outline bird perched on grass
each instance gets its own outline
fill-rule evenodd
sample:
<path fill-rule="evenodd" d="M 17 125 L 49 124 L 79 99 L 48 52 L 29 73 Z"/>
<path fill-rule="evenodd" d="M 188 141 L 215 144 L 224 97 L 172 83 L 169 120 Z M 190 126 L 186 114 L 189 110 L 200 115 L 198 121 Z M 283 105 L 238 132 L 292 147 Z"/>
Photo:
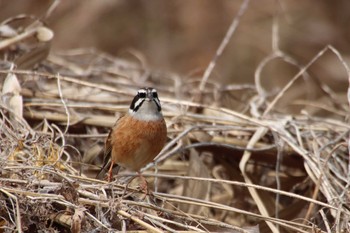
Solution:
<path fill-rule="evenodd" d="M 152 161 L 158 154 L 166 143 L 167 137 L 167 131 L 166 124 L 162 115 L 161 106 L 156 89 L 152 88 L 140 88 L 131 103 L 128 113 L 121 117 L 117 121 L 110 131 L 105 143 L 104 152 L 104 164 L 101 170 L 97 176 L 98 179 L 103 179 L 106 173 L 108 172 L 107 180 L 110 182 L 112 179 L 114 166 L 118 166 L 117 172 L 119 170 L 120 166 L 139 173 L 140 177 L 147 183 L 140 173 L 140 169 Z"/>

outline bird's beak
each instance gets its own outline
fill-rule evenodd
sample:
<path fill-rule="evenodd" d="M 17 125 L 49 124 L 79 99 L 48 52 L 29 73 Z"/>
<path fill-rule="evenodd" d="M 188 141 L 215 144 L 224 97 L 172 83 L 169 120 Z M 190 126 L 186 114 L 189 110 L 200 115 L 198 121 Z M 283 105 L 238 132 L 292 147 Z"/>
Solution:
<path fill-rule="evenodd" d="M 145 100 L 149 102 L 152 101 L 153 98 L 152 93 L 148 93 L 146 99 Z"/>

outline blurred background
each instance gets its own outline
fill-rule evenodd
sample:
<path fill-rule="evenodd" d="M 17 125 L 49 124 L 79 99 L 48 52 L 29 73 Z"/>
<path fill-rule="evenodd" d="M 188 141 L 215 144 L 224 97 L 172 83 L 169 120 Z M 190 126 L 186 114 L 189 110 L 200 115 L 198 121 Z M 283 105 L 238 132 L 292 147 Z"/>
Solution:
<path fill-rule="evenodd" d="M 170 1 L 156 0 L 76 0 L 74 1 L 60 1 L 57 7 L 45 22 L 55 33 L 51 52 L 55 53 L 63 50 L 81 48 L 95 48 L 115 56 L 135 60 L 135 56 L 142 57 L 150 68 L 178 73 L 184 77 L 195 76 L 200 77 L 214 55 L 225 35 L 242 2 L 237 0 L 174 0 Z M 278 43 L 280 49 L 302 66 L 307 64 L 319 51 L 329 44 L 334 46 L 347 62 L 350 49 L 350 1 L 346 0 L 329 1 L 325 0 L 306 0 L 302 1 L 288 0 L 260 0 L 250 2 L 246 11 L 242 17 L 238 27 L 209 79 L 224 85 L 231 84 L 254 83 L 254 74 L 258 65 L 272 50 L 272 26 L 275 19 L 279 28 Z M 348 85 L 346 72 L 334 53 L 328 51 L 309 68 L 309 77 L 300 78 L 293 86 L 288 97 L 281 102 L 287 103 L 292 99 L 322 100 L 323 96 L 320 85 L 326 85 L 342 99 Z M 262 73 L 262 86 L 275 95 L 299 70 L 295 67 L 279 59 L 268 63 Z M 3 20 L 19 14 L 30 14 L 40 18 L 44 16 L 52 2 L 51 0 L 0 0 L 0 19 Z"/>
<path fill-rule="evenodd" d="M 178 98 L 199 102 L 197 96 L 203 97 L 203 103 L 231 109 L 259 118 L 271 101 L 293 77 L 321 51 L 325 51 L 284 94 L 270 113 L 269 132 L 259 140 L 258 148 L 271 148 L 271 151 L 257 150 L 252 156 L 247 167 L 255 183 L 268 187 L 277 187 L 281 177 L 281 189 L 311 197 L 320 191 L 318 199 L 325 202 L 325 197 L 333 205 L 337 199 L 341 205 L 348 202 L 337 197 L 348 198 L 342 190 L 346 187 L 348 154 L 345 148 L 339 148 L 347 139 L 346 120 L 349 114 L 349 105 L 346 97 L 349 81 L 342 60 L 350 65 L 350 0 L 251 0 L 239 21 L 238 26 L 213 71 L 205 90 L 199 94 L 198 87 L 203 73 L 214 56 L 227 31 L 240 9 L 243 0 L 57 0 L 0 0 L 0 22 L 11 18 L 11 27 L 22 33 L 35 19 L 43 19 L 46 25 L 54 31 L 54 38 L 49 42 L 41 43 L 31 38 L 25 43 L 12 43 L 0 52 L 0 60 L 9 61 L 13 54 L 18 69 L 24 68 L 18 65 L 22 62 L 31 71 L 41 71 L 56 75 L 63 70 L 63 76 L 73 77 L 74 81 L 62 82 L 63 95 L 58 95 L 59 80 L 38 75 L 18 75 L 23 89 L 14 105 L 24 115 L 34 129 L 55 134 L 58 129 L 48 129 L 46 120 L 63 123 L 62 130 L 70 123 L 68 141 L 61 139 L 61 131 L 54 138 L 42 137 L 29 142 L 15 138 L 15 130 L 7 137 L 8 153 L 12 155 L 15 147 L 20 157 L 6 160 L 11 162 L 17 160 L 21 167 L 27 161 L 18 148 L 25 148 L 27 154 L 36 162 L 42 160 L 42 151 L 51 155 L 47 161 L 60 165 L 61 149 L 57 149 L 57 158 L 51 159 L 52 143 L 75 145 L 64 147 L 78 161 L 79 169 L 93 170 L 88 164 L 99 163 L 95 158 L 102 149 L 107 127 L 112 126 L 120 112 L 129 104 L 131 89 L 138 85 L 144 85 L 143 73 L 153 78 L 153 73 L 160 74 L 150 82 L 158 84 L 168 124 L 171 137 L 190 128 L 198 124 L 198 132 L 191 132 L 179 145 L 184 148 L 198 142 L 214 142 L 197 150 L 184 150 L 174 156 L 164 167 L 167 174 L 186 174 L 203 177 L 216 173 L 224 179 L 243 181 L 240 165 L 243 149 L 247 145 L 258 126 L 255 122 L 241 123 L 241 119 L 229 118 L 228 122 L 219 120 L 232 115 L 206 108 L 187 109 L 185 104 L 177 106 L 176 102 Z M 213 182 L 213 186 L 199 185 L 212 191 L 213 200 L 254 212 L 258 211 L 246 189 L 233 187 L 232 192 Z M 266 193 L 262 197 L 271 213 L 281 209 L 280 217 L 293 220 L 303 218 L 308 210 L 317 208 L 293 198 L 280 199 Z M 138 64 L 123 71 L 123 64 L 114 70 L 106 69 L 117 64 L 103 58 L 101 62 L 91 62 L 97 53 L 90 53 L 83 62 L 83 56 L 64 57 L 61 52 L 81 48 L 93 48 L 119 58 L 127 60 Z M 228 215 L 223 208 L 209 213 L 236 225 L 264 225 L 250 217 L 244 218 Z M 187 195 L 188 187 L 192 188 L 192 184 L 175 179 L 161 184 L 159 190 Z M 268 62 L 261 70 L 261 86 L 257 85 L 254 78 L 262 62 L 271 55 L 277 46 L 284 55 Z M 41 67 L 34 61 L 36 53 L 30 54 L 35 46 L 42 48 Z M 67 109 L 62 107 L 63 97 L 72 102 L 70 122 L 67 117 Z M 41 143 L 43 149 L 38 151 L 38 155 L 32 156 L 32 141 Z M 196 193 L 202 201 L 210 193 L 199 188 Z M 316 173 L 328 178 L 314 186 Z M 328 44 L 336 48 L 343 60 L 330 50 L 324 50 Z M 20 180 L 33 177 L 32 173 L 21 171 Z M 7 22 L 0 25 L 0 42 L 6 37 L 3 32 Z M 143 72 L 149 69 L 138 69 L 140 61 L 154 72 Z M 26 197 L 20 211 L 37 210 L 31 207 L 22 208 L 28 202 Z M 92 63 L 95 67 L 94 72 L 82 72 Z M 26 14 L 33 17 L 19 20 L 14 16 Z M 326 122 L 312 116 L 330 116 Z M 88 80 L 89 85 L 76 84 L 82 79 Z M 181 116 L 185 111 L 199 113 L 194 117 L 190 114 Z M 11 100 L 13 92 L 7 92 L 3 96 Z M 310 118 L 297 115 L 305 110 Z M 278 29 L 276 37 L 272 36 L 273 26 Z M 329 217 L 332 212 L 320 206 Z M 38 218 L 44 225 L 48 225 L 45 218 Z M 22 94 L 24 98 L 24 108 L 17 103 L 22 103 Z M 296 142 L 301 145 L 300 150 L 294 151 L 297 146 Z M 295 143 L 292 151 L 286 146 Z M 55 55 L 46 60 L 48 52 Z M 206 125 L 212 124 L 213 128 L 204 129 Z M 183 79 L 173 81 L 174 75 Z M 53 3 L 57 3 L 53 10 L 49 10 Z M 211 216 L 203 210 L 202 216 Z M 315 219 L 306 217 L 312 224 Z M 103 82 L 103 87 L 93 88 Z M 304 156 L 298 156 L 302 148 Z M 107 91 L 109 86 L 118 87 Z M 308 175 L 313 167 L 312 176 Z M 281 204 L 275 209 L 275 203 Z"/>

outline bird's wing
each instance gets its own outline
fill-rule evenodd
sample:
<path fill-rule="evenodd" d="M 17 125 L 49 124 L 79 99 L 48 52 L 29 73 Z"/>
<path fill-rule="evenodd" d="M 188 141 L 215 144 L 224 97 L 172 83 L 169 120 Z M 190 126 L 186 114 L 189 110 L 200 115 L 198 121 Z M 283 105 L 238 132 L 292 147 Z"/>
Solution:
<path fill-rule="evenodd" d="M 104 148 L 104 152 L 103 165 L 99 173 L 97 174 L 96 178 L 99 179 L 103 179 L 109 168 L 111 164 L 111 156 L 112 144 L 111 146 L 112 134 L 113 130 L 117 125 L 119 121 L 122 117 L 120 117 L 116 122 L 109 132 L 109 133 L 106 139 Z M 118 166 L 116 163 L 114 166 Z M 118 169 L 119 171 L 119 168 Z"/>

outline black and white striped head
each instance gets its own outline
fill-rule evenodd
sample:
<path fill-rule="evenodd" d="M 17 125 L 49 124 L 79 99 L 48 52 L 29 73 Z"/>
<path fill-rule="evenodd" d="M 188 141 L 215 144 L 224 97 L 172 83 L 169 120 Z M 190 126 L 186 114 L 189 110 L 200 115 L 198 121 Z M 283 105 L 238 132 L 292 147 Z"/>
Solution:
<path fill-rule="evenodd" d="M 160 103 L 156 89 L 152 88 L 142 88 L 137 91 L 137 93 L 132 102 L 129 109 L 129 114 L 139 120 L 151 121 L 155 120 L 159 120 L 163 118 L 161 111 L 161 107 Z"/>

